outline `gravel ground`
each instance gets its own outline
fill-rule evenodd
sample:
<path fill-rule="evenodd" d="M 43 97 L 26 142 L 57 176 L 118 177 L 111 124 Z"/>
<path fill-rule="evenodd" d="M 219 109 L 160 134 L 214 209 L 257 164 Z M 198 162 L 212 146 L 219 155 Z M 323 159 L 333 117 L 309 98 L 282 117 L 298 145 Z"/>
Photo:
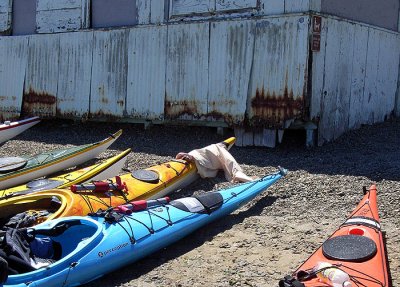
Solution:
<path fill-rule="evenodd" d="M 400 142 L 400 120 L 393 120 L 386 123 L 368 126 L 346 134 L 333 143 L 310 149 L 303 148 L 304 135 L 298 132 L 286 133 L 282 144 L 277 149 L 232 147 L 231 152 L 248 175 L 261 176 L 275 171 L 278 165 L 288 168 L 289 174 L 255 200 L 229 216 L 211 224 L 180 241 L 142 260 L 86 285 L 86 287 L 137 286 L 277 286 L 278 280 L 293 270 L 311 254 L 345 219 L 362 197 L 362 187 L 377 183 L 380 214 L 383 228 L 387 233 L 387 247 L 394 286 L 400 286 Z M 220 141 L 230 135 L 228 131 L 225 136 L 216 135 L 216 129 L 195 127 L 171 127 L 155 126 L 148 130 L 143 130 L 142 125 L 45 121 L 0 146 L 0 156 L 13 156 L 38 153 L 45 150 L 88 143 L 102 139 L 122 127 L 124 134 L 111 147 L 96 160 L 105 158 L 129 147 L 134 148 L 128 159 L 130 169 L 140 169 L 171 159 L 180 151 L 187 151 Z M 217 178 L 196 181 L 190 187 L 172 194 L 173 198 L 189 195 L 195 192 L 221 188 L 227 185 L 222 173 Z"/>

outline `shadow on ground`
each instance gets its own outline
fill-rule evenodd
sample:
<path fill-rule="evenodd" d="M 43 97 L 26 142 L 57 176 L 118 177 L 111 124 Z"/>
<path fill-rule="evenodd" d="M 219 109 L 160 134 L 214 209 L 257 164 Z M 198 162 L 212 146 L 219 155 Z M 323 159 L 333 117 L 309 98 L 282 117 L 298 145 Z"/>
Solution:
<path fill-rule="evenodd" d="M 357 130 L 349 132 L 333 142 L 320 147 L 308 148 L 304 147 L 305 139 L 305 131 L 286 131 L 281 145 L 274 149 L 250 147 L 233 147 L 231 152 L 240 164 L 256 166 L 261 168 L 271 166 L 282 166 L 292 171 L 304 170 L 314 174 L 365 176 L 372 181 L 391 180 L 400 180 L 400 120 L 394 120 L 371 126 L 364 126 Z M 93 122 L 81 123 L 58 121 L 42 121 L 41 123 L 26 131 L 18 137 L 19 139 L 54 143 L 79 145 L 102 140 L 119 129 L 123 129 L 125 133 L 109 148 L 121 150 L 131 147 L 134 153 L 142 153 L 173 157 L 179 152 L 188 151 L 221 141 L 234 134 L 231 130 L 224 136 L 217 135 L 215 128 L 174 126 L 164 126 L 156 125 L 147 130 L 143 130 L 143 125 Z"/>
<path fill-rule="evenodd" d="M 271 196 L 264 196 L 248 209 L 235 214 L 231 214 L 216 221 L 208 225 L 207 228 L 197 230 L 191 234 L 169 246 L 161 250 L 150 255 L 145 258 L 111 273 L 102 278 L 83 285 L 86 287 L 92 287 L 100 285 L 104 287 L 119 286 L 130 281 L 138 278 L 149 272 L 155 268 L 169 261 L 179 257 L 191 251 L 207 242 L 212 240 L 217 235 L 222 232 L 229 230 L 236 225 L 243 222 L 247 218 L 260 215 L 264 208 L 272 205 L 277 199 L 277 197 Z"/>

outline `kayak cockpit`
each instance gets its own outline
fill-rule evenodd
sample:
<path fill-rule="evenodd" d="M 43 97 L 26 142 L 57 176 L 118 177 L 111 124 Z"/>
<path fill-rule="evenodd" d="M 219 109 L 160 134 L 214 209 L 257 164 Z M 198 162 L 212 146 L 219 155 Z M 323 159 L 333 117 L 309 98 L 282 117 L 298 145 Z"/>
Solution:
<path fill-rule="evenodd" d="M 29 282 L 42 279 L 67 269 L 69 268 L 71 262 L 77 262 L 91 250 L 102 238 L 102 225 L 93 219 L 82 217 L 67 217 L 43 223 L 32 228 L 24 229 L 26 233 L 26 239 L 25 248 L 29 248 L 28 252 L 29 258 L 23 258 L 26 264 L 21 270 L 15 270 L 16 265 L 11 256 L 7 256 L 9 277 L 5 285 L 18 284 L 24 282 Z M 4 250 L 0 255 L 4 256 Z"/>
<path fill-rule="evenodd" d="M 62 196 L 58 196 L 54 194 L 39 194 L 23 197 L 17 197 L 2 201 L 0 205 L 2 212 L 0 216 L 0 227 L 15 228 L 29 227 L 53 218 L 62 213 L 67 206 L 67 199 Z"/>

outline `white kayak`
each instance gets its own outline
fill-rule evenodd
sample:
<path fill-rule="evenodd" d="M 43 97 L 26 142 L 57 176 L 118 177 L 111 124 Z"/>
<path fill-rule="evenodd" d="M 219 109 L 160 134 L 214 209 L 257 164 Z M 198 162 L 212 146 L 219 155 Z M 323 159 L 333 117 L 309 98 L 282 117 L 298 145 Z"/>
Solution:
<path fill-rule="evenodd" d="M 18 135 L 24 131 L 35 125 L 40 122 L 40 118 L 38 117 L 34 117 L 26 119 L 19 121 L 13 121 L 15 122 L 6 121 L 2 124 L 0 126 L 0 143 L 4 142 Z"/>

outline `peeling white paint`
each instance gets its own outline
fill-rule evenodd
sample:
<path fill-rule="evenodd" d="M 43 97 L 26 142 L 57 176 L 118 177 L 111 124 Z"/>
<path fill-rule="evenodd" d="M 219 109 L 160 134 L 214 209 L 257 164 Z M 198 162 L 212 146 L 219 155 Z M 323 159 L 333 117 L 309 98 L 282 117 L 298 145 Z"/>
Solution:
<path fill-rule="evenodd" d="M 67 33 L 60 37 L 60 50 L 59 57 L 60 65 L 58 81 L 57 100 L 57 116 L 68 118 L 86 118 L 89 113 L 91 79 L 93 44 L 93 31 L 81 32 Z"/>
<path fill-rule="evenodd" d="M 127 84 L 127 44 L 129 29 L 117 29 L 119 30 L 101 31 L 94 31 L 93 59 L 91 81 L 90 113 L 99 118 L 104 117 L 122 117 L 126 108 Z"/>
<path fill-rule="evenodd" d="M 151 27 L 142 27 L 130 30 L 128 42 L 128 64 L 127 87 L 127 96 L 126 105 L 127 115 L 131 118 L 145 120 L 164 120 L 164 101 L 166 86 L 166 61 L 167 39 L 167 26 L 153 26 Z"/>
<path fill-rule="evenodd" d="M 88 27 L 89 23 L 89 0 L 65 0 L 61 1 L 47 0 L 37 0 L 36 27 L 37 33 L 53 33 L 75 31 Z"/>
<path fill-rule="evenodd" d="M 24 94 L 36 94 L 39 98 L 49 96 L 55 99 L 57 95 L 59 70 L 59 35 L 49 35 L 45 37 L 41 37 L 40 35 L 29 35 L 28 52 L 28 63 L 25 76 Z M 24 103 L 24 109 L 28 109 L 33 114 L 42 117 L 56 117 L 56 105 L 55 104 L 44 105 L 40 100 L 36 103 Z"/>

